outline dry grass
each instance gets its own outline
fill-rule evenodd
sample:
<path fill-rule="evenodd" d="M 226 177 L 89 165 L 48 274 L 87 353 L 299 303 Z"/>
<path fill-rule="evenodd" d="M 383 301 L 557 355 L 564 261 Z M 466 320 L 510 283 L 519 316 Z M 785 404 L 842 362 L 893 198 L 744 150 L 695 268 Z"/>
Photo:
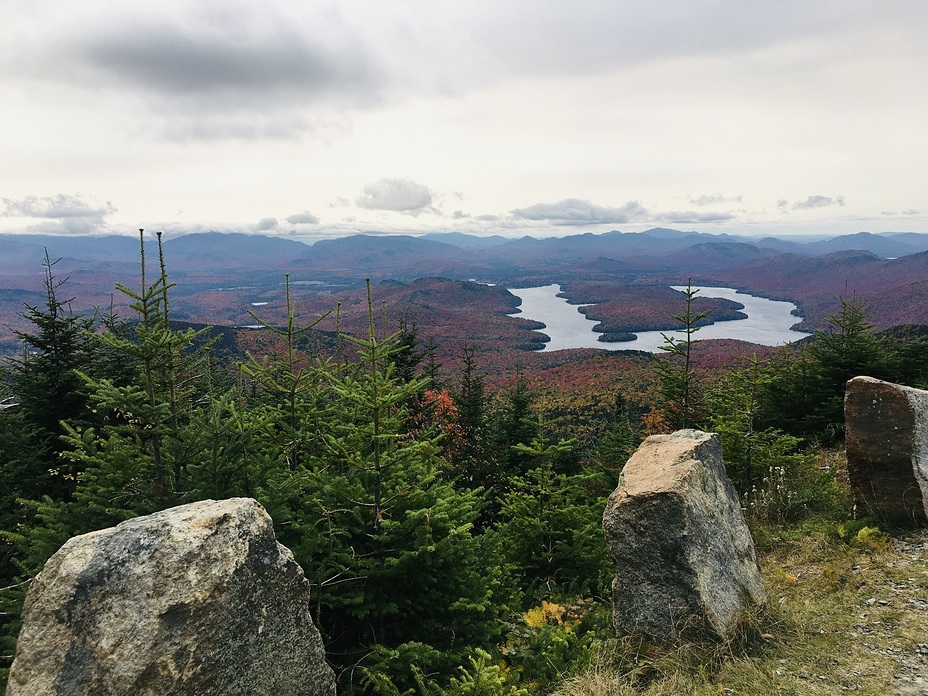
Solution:
<path fill-rule="evenodd" d="M 746 694 L 864 694 L 875 696 L 890 694 L 928 694 L 928 655 L 922 655 L 918 646 L 928 643 L 928 533 L 900 536 L 890 543 L 854 545 L 838 538 L 834 532 L 818 531 L 778 539 L 761 560 L 770 598 L 769 606 L 749 622 L 740 638 L 727 645 L 691 643 L 664 648 L 633 646 L 616 640 L 602 650 L 595 667 L 561 684 L 555 696 L 638 696 Z"/>

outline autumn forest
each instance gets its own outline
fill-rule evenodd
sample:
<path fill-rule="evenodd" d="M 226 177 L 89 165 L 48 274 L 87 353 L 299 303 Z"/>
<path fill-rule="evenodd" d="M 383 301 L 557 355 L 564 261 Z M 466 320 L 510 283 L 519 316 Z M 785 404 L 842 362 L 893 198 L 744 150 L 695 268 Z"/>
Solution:
<path fill-rule="evenodd" d="M 550 694 L 570 676 L 589 668 L 610 636 L 610 567 L 601 530 L 602 509 L 628 457 L 646 435 L 690 427 L 720 432 L 726 467 L 760 544 L 772 530 L 814 519 L 849 520 L 852 514 L 841 472 L 827 456 L 842 440 L 845 380 L 861 374 L 928 388 L 928 256 L 919 239 L 876 236 L 788 243 L 656 230 L 638 235 L 586 235 L 560 240 L 518 240 L 466 247 L 436 238 L 350 238 L 306 247 L 298 242 L 203 234 L 166 240 L 154 234 L 81 248 L 76 240 L 0 238 L 0 409 L 0 669 L 9 669 L 29 581 L 67 538 L 178 504 L 207 498 L 254 497 L 271 513 L 279 541 L 291 549 L 313 587 L 314 613 L 342 694 Z M 665 345 L 659 354 L 588 349 L 542 352 L 544 325 L 512 315 L 519 301 L 505 288 L 558 283 L 571 304 L 584 304 L 602 334 L 665 330 Z M 669 285 L 722 284 L 797 304 L 808 339 L 779 349 L 730 340 L 699 341 L 702 323 L 736 318 L 736 306 Z"/>

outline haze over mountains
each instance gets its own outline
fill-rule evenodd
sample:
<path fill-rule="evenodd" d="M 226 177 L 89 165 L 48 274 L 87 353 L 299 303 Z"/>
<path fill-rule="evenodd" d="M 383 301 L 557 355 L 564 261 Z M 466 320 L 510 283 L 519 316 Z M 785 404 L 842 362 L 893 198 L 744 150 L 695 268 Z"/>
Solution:
<path fill-rule="evenodd" d="M 176 316 L 224 327 L 253 323 L 247 312 L 259 301 L 275 320 L 280 318 L 283 279 L 287 276 L 302 305 L 325 312 L 337 302 L 358 308 L 357 292 L 368 278 L 375 284 L 389 281 L 389 301 L 403 306 L 407 315 L 416 316 L 418 307 L 436 322 L 436 308 L 473 300 L 458 283 L 429 282 L 429 308 L 415 304 L 423 289 L 416 279 L 471 280 L 515 288 L 560 283 L 568 300 L 581 304 L 589 294 L 616 298 L 613 317 L 603 315 L 603 331 L 660 328 L 678 308 L 664 305 L 648 287 L 684 284 L 691 278 L 695 284 L 731 286 L 766 297 L 794 301 L 801 311 L 802 329 L 822 328 L 844 292 L 860 294 L 868 303 L 873 321 L 880 329 L 902 324 L 928 324 L 928 234 L 898 232 L 850 234 L 837 237 L 760 238 L 726 234 L 717 235 L 658 228 L 639 233 L 580 234 L 556 238 L 481 237 L 456 233 L 434 233 L 419 237 L 399 235 L 360 235 L 320 241 L 311 246 L 291 239 L 245 234 L 203 233 L 165 238 L 164 251 L 169 277 L 175 284 Z M 74 237 L 0 235 L 0 341 L 11 345 L 13 327 L 22 330 L 21 314 L 25 303 L 42 304 L 43 263 L 46 248 L 59 278 L 68 277 L 67 290 L 76 310 L 87 311 L 121 299 L 112 293 L 117 282 L 136 288 L 140 269 L 138 240 L 130 237 Z M 151 274 L 156 267 L 155 236 L 146 234 L 146 252 Z M 512 302 L 494 296 L 491 312 L 513 311 Z M 514 340 L 514 346 L 534 345 L 539 339 L 537 332 Z M 641 326 L 634 326 L 635 308 L 640 309 Z M 456 332 L 453 322 L 442 331 Z M 468 324 L 479 320 L 468 315 Z"/>
<path fill-rule="evenodd" d="M 292 263 L 305 270 L 318 270 L 341 276 L 358 277 L 387 271 L 402 277 L 433 275 L 440 270 L 491 269 L 515 271 L 546 265 L 562 266 L 602 259 L 621 260 L 627 268 L 668 269 L 690 265 L 695 272 L 705 267 L 733 267 L 786 252 L 809 257 L 843 251 L 867 251 L 881 258 L 893 258 L 928 251 L 928 234 L 897 232 L 874 233 L 864 232 L 823 239 L 819 237 L 761 238 L 739 235 L 684 232 L 661 227 L 638 233 L 579 234 L 562 237 L 509 239 L 499 236 L 483 237 L 458 233 L 433 233 L 421 236 L 362 234 L 316 242 L 313 246 L 281 237 L 233 233 L 207 232 L 167 238 L 163 247 L 174 271 L 209 266 L 214 270 L 239 267 L 271 269 Z M 137 239 L 124 236 L 87 236 L 15 235 L 0 235 L 0 272 L 28 271 L 28 264 L 39 265 L 46 247 L 53 258 L 62 258 L 62 266 L 138 261 L 139 247 Z"/>

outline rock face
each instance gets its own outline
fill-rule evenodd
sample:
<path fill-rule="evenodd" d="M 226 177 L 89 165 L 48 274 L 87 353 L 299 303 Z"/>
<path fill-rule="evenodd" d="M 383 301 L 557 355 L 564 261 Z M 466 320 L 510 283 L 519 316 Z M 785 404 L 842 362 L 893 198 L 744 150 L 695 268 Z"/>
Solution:
<path fill-rule="evenodd" d="M 649 436 L 624 466 L 619 485 L 607 503 L 603 523 L 607 544 L 617 570 L 613 584 L 614 624 L 618 634 L 639 634 L 660 640 L 706 634 L 727 639 L 752 607 L 766 602 L 765 586 L 759 570 L 753 540 L 743 518 L 737 494 L 725 473 L 718 435 L 685 429 L 669 435 Z"/>
<path fill-rule="evenodd" d="M 915 523 L 922 525 L 928 520 L 926 505 L 928 498 L 928 392 L 867 377 L 856 377 L 847 383 L 845 398 L 846 444 L 849 479 L 858 514 L 869 514 L 890 524 L 905 525 Z"/>
<path fill-rule="evenodd" d="M 308 584 L 289 550 L 276 542 L 270 517 L 255 500 L 241 498 L 193 503 L 121 523 L 116 527 L 72 538 L 47 563 L 30 588 L 24 607 L 24 623 L 7 687 L 7 696 L 39 694 L 179 695 L 192 694 L 335 694 L 334 674 L 326 662 L 321 638 L 311 619 Z"/>

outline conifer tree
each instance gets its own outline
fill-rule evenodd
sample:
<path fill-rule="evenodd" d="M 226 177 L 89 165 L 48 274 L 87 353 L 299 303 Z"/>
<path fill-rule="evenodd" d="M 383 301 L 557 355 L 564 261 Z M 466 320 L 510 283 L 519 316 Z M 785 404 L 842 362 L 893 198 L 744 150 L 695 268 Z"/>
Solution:
<path fill-rule="evenodd" d="M 709 316 L 710 311 L 696 312 L 693 307 L 698 291 L 692 288 L 692 284 L 690 280 L 684 292 L 685 310 L 671 316 L 683 326 L 676 331 L 683 336 L 679 338 L 668 334 L 662 334 L 665 343 L 659 347 L 667 356 L 654 361 L 654 370 L 658 378 L 658 407 L 665 423 L 672 430 L 700 427 L 704 422 L 699 376 L 692 359 L 692 350 L 698 342 L 694 337 L 702 320 Z"/>
<path fill-rule="evenodd" d="M 416 321 L 405 315 L 400 321 L 396 336 L 396 348 L 392 356 L 395 372 L 398 379 L 403 382 L 409 382 L 415 378 L 418 367 L 425 357 L 425 353 L 419 349 L 418 328 Z"/>
<path fill-rule="evenodd" d="M 67 280 L 54 277 L 54 265 L 46 249 L 43 285 L 46 297 L 45 306 L 27 305 L 23 316 L 33 324 L 33 331 L 16 333 L 24 345 L 23 357 L 9 362 L 0 372 L 0 452 L 0 682 L 12 659 L 21 608 L 30 574 L 21 574 L 29 553 L 25 535 L 36 522 L 33 509 L 20 503 L 25 499 L 38 500 L 44 496 L 60 505 L 71 499 L 80 469 L 69 465 L 58 456 L 64 445 L 60 438 L 63 432 L 62 421 L 86 419 L 90 414 L 77 369 L 87 369 L 94 356 L 90 331 L 93 321 L 71 311 L 70 300 L 60 297 L 60 290 Z"/>
<path fill-rule="evenodd" d="M 596 456 L 602 467 L 606 470 L 616 474 L 621 471 L 628 459 L 638 447 L 641 441 L 641 428 L 639 419 L 634 417 L 632 410 L 622 394 L 617 392 L 614 397 L 613 404 L 603 430 L 597 439 L 596 448 Z"/>
<path fill-rule="evenodd" d="M 475 491 L 456 491 L 446 475 L 446 463 L 441 460 L 436 439 L 421 432 L 410 438 L 407 427 L 409 397 L 422 387 L 418 379 L 405 382 L 397 378 L 391 357 L 397 346 L 398 333 L 378 339 L 372 319 L 366 339 L 345 337 L 356 346 L 360 363 L 331 376 L 331 387 L 340 415 L 324 432 L 325 451 L 308 462 L 297 530 L 302 541 L 297 548 L 315 586 L 320 624 L 329 637 L 329 651 L 345 667 L 360 659 L 360 667 L 411 680 L 411 665 L 447 673 L 462 660 L 466 646 L 489 645 L 499 629 L 491 622 L 497 611 L 493 596 L 496 581 L 488 568 L 495 563 L 493 537 L 473 534 L 473 524 L 481 510 L 481 499 Z"/>
<path fill-rule="evenodd" d="M 55 261 L 51 261 L 46 249 L 43 284 L 47 300 L 43 307 L 27 305 L 24 317 L 34 325 L 34 332 L 16 332 L 24 345 L 24 357 L 12 361 L 9 372 L 11 388 L 15 395 L 19 417 L 32 428 L 32 443 L 37 449 L 32 470 L 20 477 L 16 486 L 22 497 L 35 498 L 46 494 L 55 499 L 67 499 L 73 490 L 76 471 L 65 466 L 57 457 L 63 447 L 60 437 L 63 433 L 62 421 L 85 420 L 90 414 L 87 408 L 87 397 L 77 370 L 87 370 L 93 362 L 94 354 L 91 335 L 92 319 L 71 311 L 70 305 L 73 298 L 63 299 L 58 293 L 67 280 L 54 277 Z"/>
<path fill-rule="evenodd" d="M 785 354 L 776 365 L 768 384 L 763 387 L 759 415 L 762 424 L 799 436 L 829 442 L 841 437 L 843 432 L 843 401 L 846 382 L 853 377 L 862 375 L 891 380 L 897 375 L 898 359 L 891 346 L 877 334 L 869 321 L 864 300 L 854 293 L 839 296 L 839 311 L 829 317 L 827 330 L 817 330 L 811 342 L 800 347 L 796 354 Z"/>
<path fill-rule="evenodd" d="M 140 229 L 142 280 L 138 293 L 119 283 L 117 289 L 130 297 L 139 319 L 132 331 L 100 334 L 98 338 L 107 351 L 128 356 L 127 369 L 116 377 L 77 371 L 98 422 L 62 421 L 64 448 L 60 456 L 79 471 L 72 500 L 60 501 L 46 495 L 31 502 L 38 524 L 28 532 L 26 567 L 35 571 L 69 536 L 112 525 L 133 516 L 144 514 L 181 502 L 185 493 L 183 481 L 186 469 L 202 446 L 202 431 L 189 427 L 189 419 L 200 397 L 198 378 L 203 356 L 187 351 L 202 331 L 171 329 L 168 299 L 169 285 L 163 263 L 154 283 L 147 284 L 143 233 Z"/>
<path fill-rule="evenodd" d="M 527 472 L 532 464 L 530 455 L 519 445 L 528 446 L 538 435 L 537 422 L 533 409 L 537 394 L 531 388 L 522 368 L 518 366 L 516 372 L 515 379 L 511 386 L 501 394 L 493 420 L 494 424 L 493 441 L 497 451 L 496 456 L 502 475 L 506 477 L 519 476 Z"/>
<path fill-rule="evenodd" d="M 577 594 L 599 590 L 601 581 L 608 573 L 610 564 L 601 532 L 602 516 L 606 496 L 612 489 L 603 482 L 603 471 L 589 470 L 573 475 L 564 473 L 561 461 L 575 449 L 575 439 L 549 442 L 546 435 L 550 425 L 540 410 L 534 425 L 535 435 L 529 444 L 518 443 L 514 446 L 530 465 L 525 474 L 510 478 L 510 489 L 503 497 L 500 532 L 508 563 L 527 593 L 522 601 L 529 603 L 570 591 Z"/>
<path fill-rule="evenodd" d="M 473 346 L 463 345 L 461 356 L 461 364 L 457 386 L 451 393 L 457 413 L 457 425 L 460 431 L 459 447 L 453 454 L 452 464 L 462 484 L 471 488 L 481 488 L 489 490 L 498 484 L 498 469 L 488 458 L 489 437 L 488 414 L 488 396 L 486 390 L 485 376 L 479 371 Z"/>
<path fill-rule="evenodd" d="M 807 387 L 812 389 L 814 398 L 819 398 L 821 406 L 810 415 L 809 427 L 817 429 L 843 431 L 843 404 L 846 381 L 856 376 L 866 375 L 882 379 L 889 378 L 893 372 L 892 357 L 885 344 L 876 334 L 866 312 L 866 305 L 862 298 L 855 294 L 844 294 L 839 298 L 839 311 L 828 317 L 828 331 L 818 332 L 808 350 L 809 356 L 817 373 L 814 379 Z"/>
<path fill-rule="evenodd" d="M 791 469 L 804 463 L 805 459 L 797 451 L 801 442 L 798 438 L 787 435 L 773 428 L 760 429 L 757 424 L 757 417 L 762 391 L 771 379 L 770 367 L 755 355 L 743 366 L 732 367 L 710 390 L 709 398 L 711 409 L 710 421 L 712 430 L 720 434 L 726 470 L 728 476 L 740 494 L 746 494 L 757 488 L 773 467 L 785 467 Z"/>
<path fill-rule="evenodd" d="M 47 489 L 45 478 L 37 473 L 37 462 L 43 462 L 45 455 L 38 443 L 34 426 L 27 421 L 17 406 L 0 409 L 0 688 L 2 688 L 15 651 L 16 636 L 20 627 L 20 615 L 29 577 L 21 577 L 20 562 L 25 553 L 22 535 L 33 522 L 31 512 L 18 503 L 21 497 L 35 497 Z M 16 402 L 6 398 L 7 391 L 0 386 L 0 402 L 9 405 Z"/>
<path fill-rule="evenodd" d="M 322 358 L 312 361 L 300 353 L 298 346 L 300 339 L 328 316 L 330 312 L 324 313 L 305 326 L 297 327 L 297 307 L 291 298 L 289 273 L 285 278 L 287 322 L 285 327 L 273 326 L 252 312 L 252 316 L 266 330 L 278 337 L 283 345 L 283 355 L 272 358 L 268 356 L 258 357 L 249 354 L 245 363 L 240 366 L 242 374 L 260 390 L 257 403 L 251 405 L 274 425 L 265 430 L 265 436 L 271 439 L 284 457 L 291 471 L 296 471 L 302 459 L 313 454 L 321 446 L 320 433 L 327 424 L 328 409 L 325 393 L 330 374 L 343 369 L 340 359 L 333 363 Z"/>

